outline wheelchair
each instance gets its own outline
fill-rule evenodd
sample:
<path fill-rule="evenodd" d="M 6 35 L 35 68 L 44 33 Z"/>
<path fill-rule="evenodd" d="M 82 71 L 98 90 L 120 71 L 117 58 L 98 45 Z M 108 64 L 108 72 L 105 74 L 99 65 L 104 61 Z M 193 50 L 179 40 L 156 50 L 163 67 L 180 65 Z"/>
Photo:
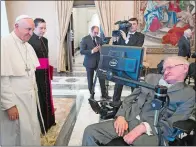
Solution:
<path fill-rule="evenodd" d="M 163 139 L 165 140 L 163 141 L 167 142 L 167 146 L 195 146 L 196 144 L 196 122 L 195 120 L 190 118 L 190 119 L 182 121 L 174 122 L 173 125 L 174 130 L 173 135 Z M 115 103 L 107 101 L 96 101 L 92 99 L 89 101 L 91 104 L 92 108 L 96 113 L 101 115 L 101 119 L 113 119 L 115 115 L 122 103 L 122 102 Z M 100 146 L 131 146 L 124 142 L 124 141 L 122 137 L 120 137 L 114 139 L 107 144 L 100 144 Z M 192 114 L 195 119 L 196 113 L 196 104 L 194 110 L 194 111 Z M 100 104 L 100 105 L 98 104 L 99 102 Z M 186 136 L 183 135 L 187 134 L 186 135 Z M 101 108 L 100 106 L 101 104 Z"/>
<path fill-rule="evenodd" d="M 170 136 L 166 138 L 164 138 L 164 141 L 167 142 L 167 146 L 196 146 L 196 120 L 194 120 L 196 115 L 196 103 L 192 114 L 193 118 L 192 120 L 191 116 L 188 120 L 178 121 L 173 123 L 174 132 L 173 132 L 172 136 Z M 99 101 L 91 100 L 90 102 L 93 109 L 98 114 L 100 114 L 102 119 L 109 119 L 114 118 L 115 115 L 122 103 L 123 102 L 121 102 L 114 104 L 113 102 L 105 101 Z M 120 137 L 112 140 L 107 144 L 100 144 L 100 146 L 131 146 L 124 141 L 122 137 Z M 101 108 L 99 104 L 97 103 L 100 102 L 101 106 Z M 187 134 L 186 135 L 186 136 L 183 135 Z"/>
<path fill-rule="evenodd" d="M 187 120 L 175 122 L 173 123 L 173 127 L 175 131 L 174 131 L 172 136 L 166 138 L 165 141 L 168 142 L 167 145 L 172 146 L 196 146 L 196 120 L 190 119 Z M 124 141 L 122 137 L 120 137 L 112 140 L 107 144 L 103 145 L 102 143 L 102 146 L 131 146 Z M 189 69 L 188 74 L 186 80 L 188 77 L 188 84 L 190 84 L 190 78 L 193 78 L 194 80 L 194 85 L 196 82 L 196 73 L 195 66 L 196 68 L 196 63 L 191 63 L 189 67 Z M 163 64 L 163 60 L 161 60 L 161 61 L 157 66 L 157 70 L 160 75 L 162 72 Z M 193 115 L 196 116 L 196 107 L 195 107 Z M 186 134 L 186 136 L 183 135 Z"/>
<path fill-rule="evenodd" d="M 173 135 L 163 139 L 165 140 L 163 141 L 168 142 L 164 145 L 166 146 L 196 146 L 196 120 L 190 118 L 190 119 L 182 121 L 174 122 L 173 125 L 174 130 Z M 109 119 L 114 118 L 115 115 L 119 108 L 122 103 L 122 102 L 117 103 L 115 104 L 112 102 L 104 101 L 106 102 L 100 101 L 101 107 L 97 106 L 94 105 L 95 111 L 99 108 L 99 112 L 101 116 L 102 119 Z M 107 144 L 100 144 L 100 146 L 131 146 L 124 141 L 122 137 L 120 137 L 112 140 Z M 195 106 L 193 116 L 196 116 L 196 104 Z"/>

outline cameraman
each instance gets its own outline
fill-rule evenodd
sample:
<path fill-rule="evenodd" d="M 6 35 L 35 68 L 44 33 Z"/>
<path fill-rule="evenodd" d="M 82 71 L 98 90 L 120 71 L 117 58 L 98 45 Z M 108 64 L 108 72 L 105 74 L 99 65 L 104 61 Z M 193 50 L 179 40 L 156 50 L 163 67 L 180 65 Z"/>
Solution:
<path fill-rule="evenodd" d="M 121 30 L 121 36 L 117 37 L 113 37 L 113 45 L 118 45 L 131 46 L 135 46 L 142 47 L 144 42 L 144 38 L 145 38 L 144 34 L 143 34 L 139 32 L 137 32 L 138 24 L 138 19 L 136 18 L 131 18 L 129 21 L 130 24 L 131 22 L 131 27 L 129 29 L 128 33 L 125 33 L 125 32 Z M 123 87 L 123 85 L 117 84 L 115 84 L 114 92 L 113 97 L 113 101 L 117 101 L 116 102 L 120 100 Z M 133 92 L 133 87 L 132 90 Z"/>

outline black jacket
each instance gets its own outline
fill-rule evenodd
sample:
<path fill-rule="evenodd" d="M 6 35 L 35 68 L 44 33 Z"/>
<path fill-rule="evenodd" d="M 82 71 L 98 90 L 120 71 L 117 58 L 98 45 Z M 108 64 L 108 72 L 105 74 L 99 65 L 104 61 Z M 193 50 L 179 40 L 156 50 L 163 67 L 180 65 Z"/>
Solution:
<path fill-rule="evenodd" d="M 48 41 L 45 37 L 41 37 L 41 39 L 39 39 L 39 35 L 38 37 L 34 32 L 32 36 L 28 42 L 34 49 L 38 58 L 48 58 Z"/>
<path fill-rule="evenodd" d="M 118 45 L 131 46 L 135 46 L 142 47 L 144 42 L 144 38 L 145 38 L 144 34 L 143 34 L 139 32 L 135 32 L 133 36 L 129 38 L 129 42 L 126 44 L 124 39 L 123 39 L 121 35 L 118 41 L 119 42 L 113 42 L 113 45 Z"/>
<path fill-rule="evenodd" d="M 178 44 L 179 49 L 178 54 L 178 56 L 181 56 L 190 58 L 191 54 L 190 43 L 189 39 L 188 41 L 184 36 L 182 36 L 179 41 Z"/>

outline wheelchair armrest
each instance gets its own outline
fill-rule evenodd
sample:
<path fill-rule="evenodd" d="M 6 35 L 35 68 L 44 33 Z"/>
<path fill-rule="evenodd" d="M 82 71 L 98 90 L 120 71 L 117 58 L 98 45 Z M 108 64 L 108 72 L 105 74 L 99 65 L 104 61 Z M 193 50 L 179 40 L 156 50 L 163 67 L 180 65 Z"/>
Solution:
<path fill-rule="evenodd" d="M 190 134 L 190 132 L 196 128 L 196 121 L 192 120 L 193 119 L 189 119 L 187 120 L 174 122 L 173 125 L 173 127 L 182 131 L 188 134 Z"/>

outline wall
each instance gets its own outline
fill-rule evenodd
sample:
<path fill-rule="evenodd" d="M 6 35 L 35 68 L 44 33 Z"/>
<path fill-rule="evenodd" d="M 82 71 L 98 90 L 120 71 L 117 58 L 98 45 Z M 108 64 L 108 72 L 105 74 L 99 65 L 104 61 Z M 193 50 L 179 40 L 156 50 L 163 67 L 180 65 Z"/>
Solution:
<path fill-rule="evenodd" d="M 57 37 L 58 27 L 56 19 L 57 19 L 55 9 L 55 1 L 6 1 L 6 6 L 8 19 L 9 29 L 13 30 L 14 23 L 15 19 L 18 15 L 24 14 L 29 15 L 33 17 L 41 17 L 45 19 L 47 23 L 47 33 L 46 35 L 49 41 L 49 49 L 50 55 L 49 53 L 50 63 L 55 67 L 57 67 L 58 50 Z M 75 30 L 74 34 L 76 38 L 75 44 L 74 44 L 76 47 L 79 46 L 79 41 L 80 43 L 81 38 L 88 34 L 88 27 L 84 27 L 84 26 L 88 26 L 88 21 L 90 21 L 91 16 L 96 13 L 96 11 L 95 7 L 93 8 L 77 8 L 78 10 L 74 11 L 73 9 L 73 14 L 75 13 L 76 15 L 74 26 Z M 116 13 L 116 21 L 119 20 L 127 19 L 127 18 L 132 16 L 134 11 L 134 6 L 133 1 L 114 1 L 116 2 L 118 7 Z"/>
<path fill-rule="evenodd" d="M 94 7 L 89 7 L 87 8 L 73 8 L 73 15 L 74 31 L 74 48 L 75 48 L 79 47 L 81 39 L 85 36 L 89 34 L 89 25 L 93 23 L 90 22 L 93 15 L 96 14 L 97 14 L 96 8 Z"/>
<path fill-rule="evenodd" d="M 93 24 L 91 21 L 91 19 L 93 19 L 97 16 L 95 16 L 97 13 L 97 11 L 95 7 L 90 7 L 86 8 L 73 8 L 73 12 L 74 30 L 74 48 L 80 47 L 79 46 L 80 42 L 82 38 L 82 37 L 86 36 L 89 32 L 88 28 Z M 127 19 L 133 17 L 134 11 L 134 1 L 115 1 L 117 8 L 116 6 L 117 11 L 115 13 L 115 21 Z M 96 23 L 100 22 L 99 21 L 98 19 Z M 93 18 L 92 18 L 94 14 L 95 17 Z"/>
<path fill-rule="evenodd" d="M 74 8 L 73 11 L 73 15 L 74 31 L 74 48 L 75 48 L 79 47 L 79 43 L 82 37 L 84 37 L 87 33 L 87 8 Z"/>
<path fill-rule="evenodd" d="M 9 34 L 9 30 L 7 18 L 7 14 L 6 10 L 5 1 L 1 1 L 1 37 L 4 36 L 8 35 Z"/>
<path fill-rule="evenodd" d="M 117 12 L 116 10 L 115 15 L 116 21 L 121 20 L 127 19 L 126 20 L 129 18 L 134 17 L 134 1 L 115 1 L 116 5 L 116 8 Z"/>
<path fill-rule="evenodd" d="M 146 58 L 146 60 L 149 64 L 151 69 L 152 68 L 157 68 L 157 66 L 160 62 L 162 60 L 168 57 L 172 56 L 176 56 L 176 54 L 166 53 L 155 54 L 151 53 L 147 53 Z M 193 58 L 189 58 L 189 63 L 191 63 L 195 62 L 195 59 Z"/>
<path fill-rule="evenodd" d="M 30 16 L 34 18 L 39 17 L 44 18 L 47 23 L 47 30 L 46 37 L 48 38 L 49 42 L 49 57 L 51 65 L 52 65 L 57 68 L 58 47 L 57 46 L 57 30 L 58 28 L 56 24 L 55 1 L 6 1 L 6 5 L 8 20 L 9 28 L 12 32 L 14 24 L 14 22 L 16 17 L 22 14 L 25 14 Z"/>
<path fill-rule="evenodd" d="M 91 27 L 95 25 L 99 27 L 100 27 L 100 22 L 99 17 L 97 13 L 96 7 L 91 7 L 93 8 L 89 8 L 87 9 L 88 13 L 88 33 L 92 32 L 91 31 Z M 98 37 L 100 35 L 99 33 Z"/>

